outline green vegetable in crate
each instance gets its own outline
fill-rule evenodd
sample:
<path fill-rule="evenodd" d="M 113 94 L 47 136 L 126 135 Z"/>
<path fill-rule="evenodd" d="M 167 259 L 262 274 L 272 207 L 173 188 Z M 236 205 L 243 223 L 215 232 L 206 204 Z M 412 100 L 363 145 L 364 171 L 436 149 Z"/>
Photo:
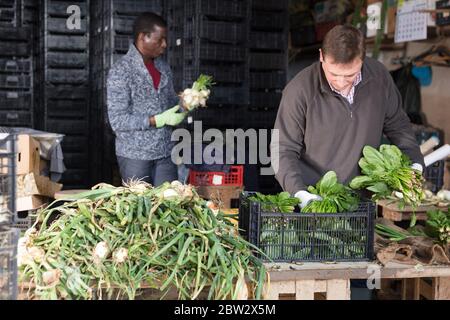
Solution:
<path fill-rule="evenodd" d="M 260 193 L 256 193 L 256 196 L 250 197 L 249 200 L 261 203 L 261 207 L 262 211 L 267 212 L 273 212 L 290 213 L 294 212 L 295 208 L 299 203 L 299 198 L 291 197 L 288 192 L 282 192 L 277 195 L 264 195 Z"/>
<path fill-rule="evenodd" d="M 358 162 L 363 175 L 355 178 L 350 182 L 350 187 L 354 189 L 361 189 L 365 188 L 374 193 L 373 199 L 395 199 L 399 201 L 399 206 L 411 205 L 416 208 L 425 197 L 422 187 L 423 182 L 423 178 L 420 172 L 411 168 L 411 162 L 406 155 L 401 152 L 395 145 L 383 145 L 377 150 L 369 145 L 363 148 L 363 158 Z"/>
<path fill-rule="evenodd" d="M 308 186 L 308 192 L 319 196 L 324 200 L 315 200 L 311 202 L 305 207 L 302 210 L 303 213 L 333 213 L 353 211 L 356 210 L 359 202 L 358 196 L 349 188 L 338 182 L 337 176 L 334 171 L 328 171 L 315 186 Z"/>
<path fill-rule="evenodd" d="M 167 183 L 157 188 L 140 182 L 117 188 L 103 183 L 92 190 L 76 196 L 72 201 L 54 208 L 50 207 L 40 212 L 37 222 L 20 241 L 18 257 L 21 280 L 31 283 L 33 297 L 44 299 L 101 299 L 105 293 L 108 299 L 126 297 L 133 300 L 143 285 L 158 289 L 165 295 L 171 286 L 176 288 L 181 299 L 195 299 L 208 287 L 208 299 L 235 299 L 247 293 L 244 276 L 252 283 L 255 297 L 260 298 L 266 273 L 263 264 L 252 255 L 256 248 L 237 235 L 234 226 L 223 213 L 213 213 L 193 189 L 178 182 Z"/>

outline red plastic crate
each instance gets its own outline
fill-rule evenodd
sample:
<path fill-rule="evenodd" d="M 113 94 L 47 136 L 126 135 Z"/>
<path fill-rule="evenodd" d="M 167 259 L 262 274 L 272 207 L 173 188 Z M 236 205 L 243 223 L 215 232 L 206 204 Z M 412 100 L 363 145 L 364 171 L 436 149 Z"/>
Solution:
<path fill-rule="evenodd" d="M 239 186 L 239 187 L 243 186 L 243 166 L 231 166 L 230 173 L 220 172 L 203 172 L 190 170 L 189 179 L 189 183 L 194 186 Z"/>

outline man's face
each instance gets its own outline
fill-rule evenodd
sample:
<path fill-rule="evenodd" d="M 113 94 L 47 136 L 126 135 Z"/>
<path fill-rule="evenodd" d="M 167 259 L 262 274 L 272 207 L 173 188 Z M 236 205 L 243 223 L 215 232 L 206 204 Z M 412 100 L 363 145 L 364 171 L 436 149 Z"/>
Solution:
<path fill-rule="evenodd" d="M 335 89 L 341 92 L 347 92 L 352 86 L 358 74 L 361 70 L 363 62 L 360 58 L 356 58 L 355 60 L 350 63 L 346 64 L 334 63 L 333 58 L 328 56 L 324 56 L 320 51 L 320 59 L 324 73 L 328 81 L 332 86 Z"/>
<path fill-rule="evenodd" d="M 141 39 L 142 43 L 142 47 L 145 55 L 154 59 L 162 55 L 167 47 L 167 29 L 156 25 L 153 32 L 143 35 Z"/>

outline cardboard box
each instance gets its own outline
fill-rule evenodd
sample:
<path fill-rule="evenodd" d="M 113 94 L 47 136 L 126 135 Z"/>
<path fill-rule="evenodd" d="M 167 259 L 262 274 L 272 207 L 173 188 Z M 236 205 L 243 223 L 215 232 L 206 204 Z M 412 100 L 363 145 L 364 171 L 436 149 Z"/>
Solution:
<path fill-rule="evenodd" d="M 39 143 L 29 135 L 19 135 L 17 143 L 18 149 L 17 160 L 16 175 L 26 174 L 34 172 L 38 172 L 39 168 L 40 158 L 39 147 Z"/>
<path fill-rule="evenodd" d="M 34 172 L 39 173 L 40 153 L 39 143 L 29 135 L 18 135 L 16 143 L 16 175 L 21 175 L 30 173 Z M 6 159 L 3 159 L 0 167 L 0 171 L 3 175 L 7 173 L 7 164 Z"/>
<path fill-rule="evenodd" d="M 34 195 L 40 195 L 45 196 L 50 198 L 54 198 L 56 192 L 60 191 L 63 185 L 56 183 L 52 181 L 47 177 L 38 175 L 35 173 L 31 173 L 24 175 L 17 175 L 17 196 L 20 197 Z"/>
<path fill-rule="evenodd" d="M 23 211 L 35 210 L 40 208 L 48 204 L 48 200 L 46 197 L 40 196 L 28 196 L 26 197 L 21 197 L 17 198 L 16 203 L 16 209 L 18 212 Z"/>

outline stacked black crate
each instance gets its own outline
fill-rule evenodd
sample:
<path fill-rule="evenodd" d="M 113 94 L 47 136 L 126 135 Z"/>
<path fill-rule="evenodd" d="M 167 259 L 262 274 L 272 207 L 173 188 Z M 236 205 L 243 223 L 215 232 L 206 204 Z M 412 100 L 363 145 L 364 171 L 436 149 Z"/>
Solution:
<path fill-rule="evenodd" d="M 39 104 L 36 108 L 35 116 L 37 128 L 45 131 L 64 134 L 62 145 L 64 160 L 67 169 L 61 181 L 66 188 L 86 188 L 89 184 L 89 134 L 88 130 L 89 122 L 89 21 L 88 13 L 89 0 L 66 1 L 56 0 L 46 0 L 40 2 L 40 38 L 39 67 L 37 71 L 39 87 Z"/>
<path fill-rule="evenodd" d="M 241 0 L 188 0 L 172 2 L 172 19 L 169 19 L 170 33 L 169 62 L 174 73 L 175 87 L 178 91 L 190 87 L 200 74 L 211 75 L 214 79 L 215 84 L 208 102 L 208 108 L 200 108 L 191 114 L 194 121 L 202 121 L 204 128 L 233 128 L 236 124 L 236 110 L 241 106 L 245 106 L 249 104 L 248 50 L 247 45 L 249 30 L 250 1 Z"/>
<path fill-rule="evenodd" d="M 23 18 L 23 5 L 25 0 L 0 0 L 0 126 L 21 127 L 33 127 L 33 83 L 32 34 L 34 25 L 26 24 Z"/>
<path fill-rule="evenodd" d="M 270 0 L 260 1 L 252 0 L 250 43 L 250 104 L 247 110 L 246 122 L 243 126 L 260 129 L 272 129 L 274 124 L 281 99 L 282 91 L 286 84 L 287 78 L 288 52 L 288 0 Z M 282 190 L 273 175 L 259 175 L 258 181 L 259 187 L 259 191 L 263 193 L 272 194 Z"/>
<path fill-rule="evenodd" d="M 93 159 L 91 169 L 91 184 L 99 182 L 107 182 L 117 184 L 121 183 L 118 169 L 114 143 L 115 139 L 114 134 L 109 124 L 106 101 L 106 84 L 108 73 L 113 64 L 126 54 L 134 40 L 133 29 L 133 23 L 139 14 L 145 12 L 154 12 L 164 16 L 163 0 L 104 0 L 91 2 L 91 94 L 92 95 L 90 132 L 93 140 L 92 149 L 92 155 Z"/>
<path fill-rule="evenodd" d="M 287 77 L 288 49 L 288 0 L 268 0 L 266 1 L 252 1 L 252 8 L 251 16 L 250 49 L 250 106 L 248 110 L 248 115 L 251 122 L 247 125 L 257 128 L 273 128 L 274 123 L 281 98 L 281 94 L 282 90 L 286 84 Z"/>

